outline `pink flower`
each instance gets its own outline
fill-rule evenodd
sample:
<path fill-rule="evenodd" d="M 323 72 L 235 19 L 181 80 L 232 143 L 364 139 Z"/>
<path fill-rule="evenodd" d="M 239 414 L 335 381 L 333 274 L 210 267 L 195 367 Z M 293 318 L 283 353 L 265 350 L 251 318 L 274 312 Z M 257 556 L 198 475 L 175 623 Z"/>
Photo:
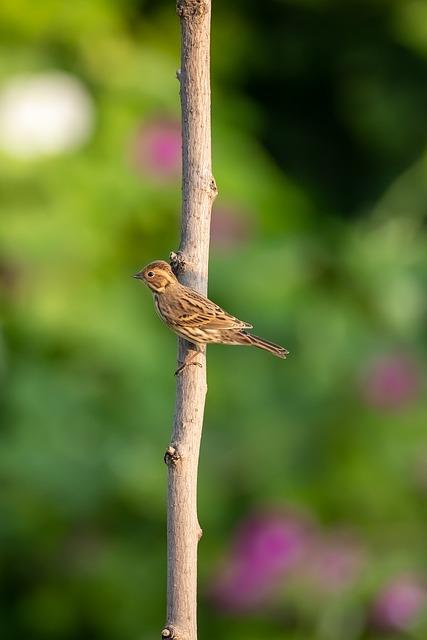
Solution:
<path fill-rule="evenodd" d="M 316 588 L 330 592 L 339 591 L 353 584 L 364 567 L 365 551 L 359 542 L 347 533 L 335 533 L 329 536 L 323 536 L 313 541 L 312 548 L 305 561 L 301 570 L 304 580 Z"/>
<path fill-rule="evenodd" d="M 247 240 L 250 233 L 250 228 L 248 216 L 231 206 L 214 206 L 212 213 L 211 230 L 211 238 L 212 246 L 221 250 L 231 250 L 238 246 L 244 244 Z"/>
<path fill-rule="evenodd" d="M 153 177 L 163 180 L 175 179 L 179 175 L 181 164 L 181 131 L 179 123 L 175 121 L 166 120 L 152 121 L 139 129 L 133 142 L 132 157 L 133 164 L 139 173 L 146 173 Z"/>
<path fill-rule="evenodd" d="M 422 611 L 427 603 L 426 596 L 427 594 L 426 589 L 419 579 L 411 575 L 401 575 L 385 586 L 379 594 L 373 606 L 373 619 L 376 624 L 383 629 L 396 630 L 406 630 L 412 626 L 416 621 Z"/>
<path fill-rule="evenodd" d="M 252 609 L 263 603 L 286 574 L 297 564 L 305 550 L 308 539 L 307 526 L 297 517 L 280 513 L 270 512 L 255 515 L 242 524 L 237 532 L 231 552 L 225 565 L 215 578 L 212 590 L 212 594 L 218 606 L 223 609 L 233 611 Z"/>
<path fill-rule="evenodd" d="M 420 383 L 420 373 L 417 364 L 407 356 L 403 355 L 388 355 L 380 358 L 373 362 L 366 373 L 363 382 L 363 394 L 368 404 L 376 408 L 392 410 L 397 410 L 408 404 L 415 399 L 419 391 Z"/>

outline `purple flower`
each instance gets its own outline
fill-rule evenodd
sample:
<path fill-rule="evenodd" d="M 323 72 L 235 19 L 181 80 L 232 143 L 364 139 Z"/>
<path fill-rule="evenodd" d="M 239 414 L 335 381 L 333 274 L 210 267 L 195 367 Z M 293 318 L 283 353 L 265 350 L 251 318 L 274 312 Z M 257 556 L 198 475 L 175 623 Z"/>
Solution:
<path fill-rule="evenodd" d="M 301 570 L 304 581 L 318 589 L 329 591 L 339 591 L 354 584 L 364 565 L 365 557 L 365 551 L 359 542 L 347 533 L 336 533 L 313 540 L 312 548 Z"/>
<path fill-rule="evenodd" d="M 153 177 L 163 180 L 175 179 L 179 174 L 181 163 L 181 131 L 179 123 L 175 121 L 165 120 L 152 121 L 139 129 L 133 143 L 132 156 L 133 164 L 139 173 L 145 173 Z"/>
<path fill-rule="evenodd" d="M 420 383 L 420 373 L 417 364 L 407 356 L 403 355 L 388 355 L 380 358 L 373 362 L 365 374 L 363 382 L 363 394 L 367 403 L 376 408 L 392 410 L 400 409 L 415 399 L 419 391 Z"/>
<path fill-rule="evenodd" d="M 211 233 L 211 238 L 212 246 L 218 249 L 226 251 L 231 250 L 245 243 L 250 233 L 250 228 L 248 216 L 234 207 L 225 205 L 225 206 L 214 207 L 212 212 Z"/>
<path fill-rule="evenodd" d="M 389 584 L 385 585 L 380 593 L 379 593 L 373 606 L 373 620 L 379 627 L 389 630 L 406 630 L 414 624 L 427 603 L 426 597 L 427 593 L 425 586 L 418 578 L 410 574 L 406 574 L 395 578 Z"/>
<path fill-rule="evenodd" d="M 242 524 L 236 534 L 232 549 L 225 564 L 216 577 L 211 591 L 216 604 L 223 609 L 233 611 L 253 609 L 264 602 L 283 578 L 299 561 L 306 548 L 309 536 L 307 526 L 299 517 L 276 512 L 267 512 L 255 515 Z"/>

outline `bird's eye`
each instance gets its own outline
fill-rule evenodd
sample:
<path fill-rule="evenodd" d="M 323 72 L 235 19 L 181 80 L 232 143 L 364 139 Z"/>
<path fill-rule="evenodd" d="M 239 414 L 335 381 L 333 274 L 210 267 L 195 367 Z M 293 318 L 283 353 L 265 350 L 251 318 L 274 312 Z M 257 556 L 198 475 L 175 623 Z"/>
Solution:
<path fill-rule="evenodd" d="M 152 278 L 154 276 L 154 272 L 153 271 L 150 271 L 147 273 L 147 277 Z"/>

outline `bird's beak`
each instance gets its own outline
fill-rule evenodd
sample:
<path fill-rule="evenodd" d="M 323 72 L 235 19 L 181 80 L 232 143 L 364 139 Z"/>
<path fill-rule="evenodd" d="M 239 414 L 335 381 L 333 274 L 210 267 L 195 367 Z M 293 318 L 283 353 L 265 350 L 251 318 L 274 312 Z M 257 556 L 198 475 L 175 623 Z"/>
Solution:
<path fill-rule="evenodd" d="M 131 277 L 138 279 L 143 279 L 142 273 L 140 272 L 139 272 L 135 274 Z"/>

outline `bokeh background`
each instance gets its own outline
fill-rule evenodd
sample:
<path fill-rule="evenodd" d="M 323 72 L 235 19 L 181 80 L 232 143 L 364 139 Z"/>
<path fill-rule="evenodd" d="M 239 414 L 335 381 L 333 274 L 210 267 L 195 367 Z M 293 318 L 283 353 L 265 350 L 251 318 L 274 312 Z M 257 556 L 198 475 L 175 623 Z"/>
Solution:
<path fill-rule="evenodd" d="M 220 193 L 214 206 L 209 291 L 219 304 L 255 325 L 257 333 L 287 346 L 292 354 L 285 363 L 257 350 L 216 346 L 209 349 L 209 387 L 200 471 L 199 511 L 204 533 L 200 546 L 200 638 L 208 639 L 359 640 L 427 638 L 427 401 L 426 397 L 427 169 L 427 2 L 423 0 L 233 0 L 214 0 L 212 39 L 213 136 L 214 170 Z M 159 635 L 165 612 L 165 468 L 161 460 L 169 438 L 174 403 L 176 340 L 157 320 L 149 293 L 129 276 L 151 259 L 166 258 L 178 245 L 180 205 L 180 142 L 178 89 L 179 27 L 172 1 L 121 0 L 59 1 L 2 0 L 0 7 L 0 387 L 1 409 L 0 485 L 1 591 L 0 636 L 6 640 L 147 640 Z"/>

